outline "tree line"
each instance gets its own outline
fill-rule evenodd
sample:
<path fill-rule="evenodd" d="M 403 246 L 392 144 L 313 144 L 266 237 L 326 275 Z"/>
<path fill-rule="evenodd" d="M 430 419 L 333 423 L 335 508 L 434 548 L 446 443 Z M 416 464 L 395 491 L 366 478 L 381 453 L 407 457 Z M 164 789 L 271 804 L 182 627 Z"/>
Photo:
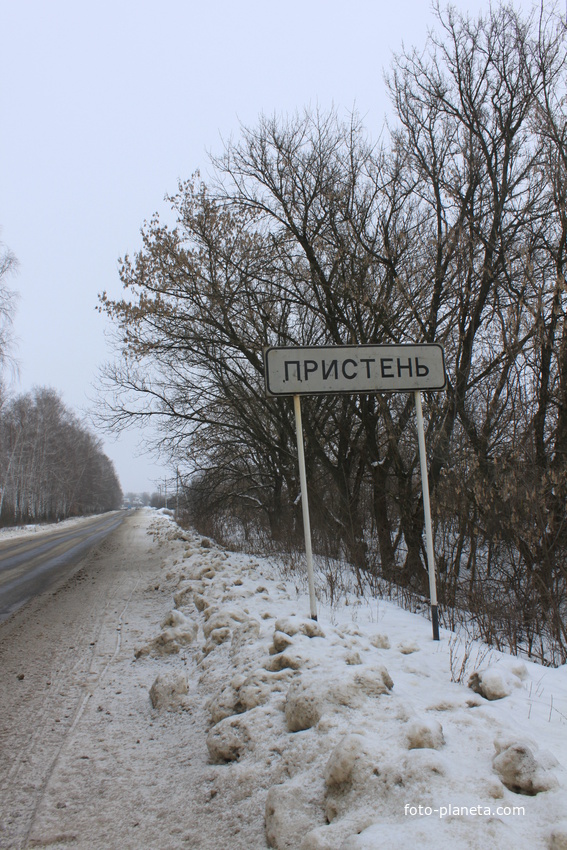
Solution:
<path fill-rule="evenodd" d="M 0 524 L 6 525 L 55 520 L 113 510 L 120 506 L 122 498 L 121 488 L 112 463 L 102 450 L 100 442 L 65 406 L 55 390 L 41 388 L 20 396 L 4 400 L 0 407 Z"/>
<path fill-rule="evenodd" d="M 101 295 L 101 307 L 114 319 L 120 356 L 104 375 L 109 386 L 108 419 L 118 429 L 134 419 L 159 420 L 161 448 L 184 474 L 195 512 L 209 519 L 268 529 L 275 539 L 290 539 L 302 526 L 291 401 L 264 397 L 262 346 L 437 342 L 444 346 L 448 375 L 446 391 L 425 396 L 429 473 L 442 601 L 446 614 L 467 608 L 484 638 L 506 641 L 546 660 L 567 660 L 567 525 L 567 327 L 565 321 L 565 265 L 567 241 L 567 147 L 565 26 L 557 13 L 540 10 L 526 17 L 502 3 L 474 20 L 452 8 L 436 10 L 436 24 L 423 49 L 402 50 L 393 59 L 387 80 L 393 113 L 379 143 L 372 142 L 357 116 L 343 122 L 335 112 L 306 111 L 290 117 L 262 117 L 214 158 L 208 186 L 195 174 L 170 199 L 177 221 L 168 227 L 156 215 L 143 227 L 141 251 L 122 261 L 123 300 Z M 305 445 L 315 543 L 319 550 L 347 557 L 364 576 L 377 576 L 421 592 L 426 585 L 419 464 L 411 396 L 381 394 L 307 398 L 304 402 Z"/>
<path fill-rule="evenodd" d="M 58 393 L 54 389 L 36 388 L 30 393 L 13 397 L 7 391 L 0 374 L 0 526 L 63 519 L 69 517 L 101 512 L 118 508 L 122 499 L 121 488 L 112 463 L 103 451 L 100 442 L 63 403 Z M 12 326 L 17 295 L 6 282 L 18 265 L 15 255 L 0 243 L 0 368 L 14 367 Z"/>

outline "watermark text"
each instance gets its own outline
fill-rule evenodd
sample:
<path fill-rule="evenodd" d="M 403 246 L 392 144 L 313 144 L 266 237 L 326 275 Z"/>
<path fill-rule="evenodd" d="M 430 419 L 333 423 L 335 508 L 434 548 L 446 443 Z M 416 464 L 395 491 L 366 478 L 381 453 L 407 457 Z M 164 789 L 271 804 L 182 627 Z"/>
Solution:
<path fill-rule="evenodd" d="M 525 806 L 501 806 L 493 807 L 484 805 L 462 806 L 451 805 L 435 807 L 420 805 L 413 806 L 413 805 L 406 803 L 404 807 L 404 814 L 409 817 L 425 817 L 436 816 L 440 819 L 447 817 L 473 817 L 478 816 L 483 817 L 516 816 L 521 816 L 525 815 Z"/>

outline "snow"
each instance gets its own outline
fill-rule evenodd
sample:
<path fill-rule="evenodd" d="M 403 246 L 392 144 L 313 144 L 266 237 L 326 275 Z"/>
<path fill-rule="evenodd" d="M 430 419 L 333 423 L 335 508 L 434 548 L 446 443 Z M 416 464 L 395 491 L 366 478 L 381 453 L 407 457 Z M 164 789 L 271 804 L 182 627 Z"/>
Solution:
<path fill-rule="evenodd" d="M 442 629 L 440 642 L 433 641 L 430 622 L 387 601 L 346 596 L 339 605 L 319 602 L 317 623 L 309 618 L 309 598 L 303 577 L 274 557 L 257 557 L 227 551 L 191 531 L 181 532 L 170 517 L 146 512 L 144 521 L 156 547 L 155 585 L 160 599 L 150 623 L 146 609 L 129 607 L 129 631 L 138 637 L 128 663 L 115 668 L 122 678 L 111 680 L 130 709 L 114 716 L 116 739 L 140 738 L 144 726 L 154 742 L 151 782 L 161 785 L 170 778 L 173 741 L 197 740 L 190 757 L 197 762 L 216 823 L 240 820 L 228 844 L 208 833 L 214 821 L 196 821 L 188 837 L 138 835 L 137 845 L 124 837 L 114 846 L 91 834 L 88 840 L 74 837 L 69 847 L 129 846 L 312 850 L 375 850 L 382 847 L 452 849 L 481 847 L 566 850 L 567 667 L 550 670 L 479 645 L 460 647 L 451 633 Z M 180 809 L 178 789 L 171 787 L 169 805 L 167 790 L 160 790 L 165 821 Z M 96 742 L 77 726 L 75 747 L 97 759 Z M 143 787 L 149 777 L 141 773 L 130 778 Z M 119 807 L 121 782 L 114 784 Z M 481 669 L 475 669 L 475 659 L 484 659 Z M 467 654 L 464 666 L 455 654 Z"/>
<path fill-rule="evenodd" d="M 150 698 L 152 707 L 159 710 L 166 710 L 171 711 L 181 709 L 184 705 L 186 696 L 188 692 L 188 685 L 186 677 L 182 672 L 168 672 L 158 675 L 150 690 Z"/>
<path fill-rule="evenodd" d="M 207 693 L 211 716 L 207 742 L 211 761 L 238 777 L 258 764 L 270 766 L 270 787 L 254 787 L 251 792 L 265 797 L 267 846 L 305 850 L 372 850 L 395 841 L 398 847 L 433 846 L 440 848 L 491 846 L 504 847 L 567 847 L 567 832 L 559 824 L 565 813 L 567 690 L 567 669 L 547 669 L 492 651 L 485 669 L 468 671 L 472 688 L 451 681 L 449 650 L 450 633 L 442 631 L 441 642 L 432 641 L 430 622 L 384 601 L 331 607 L 320 604 L 318 622 L 309 619 L 309 599 L 291 580 L 284 580 L 278 561 L 200 547 L 198 537 L 190 533 L 185 557 L 171 570 L 180 611 L 199 626 L 199 636 L 188 650 L 201 673 L 200 686 Z"/>

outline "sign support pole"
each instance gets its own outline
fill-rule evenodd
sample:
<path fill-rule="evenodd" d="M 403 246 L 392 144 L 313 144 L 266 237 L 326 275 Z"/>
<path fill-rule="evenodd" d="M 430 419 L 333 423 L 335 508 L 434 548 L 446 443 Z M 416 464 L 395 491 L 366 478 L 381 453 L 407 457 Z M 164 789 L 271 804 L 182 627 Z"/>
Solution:
<path fill-rule="evenodd" d="M 431 615 L 434 640 L 439 640 L 439 628 L 436 583 L 434 551 L 429 492 L 427 462 L 421 395 L 421 391 L 415 391 L 414 394 L 417 422 L 422 487 L 425 523 L 430 596 Z"/>
<path fill-rule="evenodd" d="M 294 397 L 294 405 L 296 428 L 296 434 L 299 466 L 302 508 L 306 555 L 309 590 L 310 606 L 310 615 L 313 620 L 317 621 L 317 612 L 313 570 L 310 523 L 307 490 L 305 460 L 303 440 L 303 430 L 302 425 L 300 396 L 297 393 Z"/>

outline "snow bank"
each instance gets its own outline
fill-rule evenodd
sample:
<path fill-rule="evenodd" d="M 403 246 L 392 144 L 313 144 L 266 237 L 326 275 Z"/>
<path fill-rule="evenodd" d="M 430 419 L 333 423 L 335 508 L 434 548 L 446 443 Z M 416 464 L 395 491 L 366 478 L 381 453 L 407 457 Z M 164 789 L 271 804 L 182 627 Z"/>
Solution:
<path fill-rule="evenodd" d="M 190 664 L 199 697 L 206 703 L 210 724 L 205 733 L 210 763 L 240 786 L 241 795 L 260 796 L 264 802 L 266 845 L 279 850 L 369 850 L 395 843 L 398 847 L 475 848 L 480 846 L 528 848 L 566 848 L 567 831 L 564 819 L 567 703 L 566 671 L 547 671 L 493 652 L 494 666 L 469 672 L 469 687 L 452 682 L 447 632 L 439 643 L 431 641 L 430 623 L 383 601 L 330 609 L 321 606 L 317 623 L 306 616 L 309 600 L 282 577 L 273 561 L 226 552 L 188 533 L 183 556 L 167 573 L 175 608 L 162 624 L 162 631 L 137 653 L 141 663 Z"/>

